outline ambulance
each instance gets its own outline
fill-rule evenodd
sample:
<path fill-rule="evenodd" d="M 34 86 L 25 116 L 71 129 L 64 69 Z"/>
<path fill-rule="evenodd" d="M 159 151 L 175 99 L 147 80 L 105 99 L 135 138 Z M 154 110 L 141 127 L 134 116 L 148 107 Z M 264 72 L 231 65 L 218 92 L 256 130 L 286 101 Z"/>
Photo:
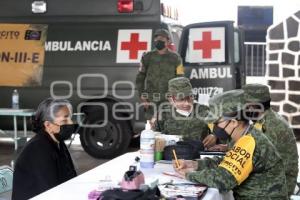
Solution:
<path fill-rule="evenodd" d="M 189 78 L 193 87 L 193 92 L 200 104 L 208 104 L 208 100 L 213 96 L 229 90 L 240 88 L 245 83 L 244 40 L 243 33 L 235 27 L 233 21 L 216 21 L 218 22 L 197 23 L 186 26 L 183 30 L 180 43 L 179 52 L 183 60 L 183 64 L 185 67 L 185 76 Z"/>
<path fill-rule="evenodd" d="M 17 88 L 20 101 L 20 108 L 30 108 L 35 109 L 42 100 L 49 97 L 69 99 L 73 105 L 75 113 L 85 113 L 79 121 L 82 125 L 80 131 L 80 137 L 83 148 L 92 156 L 100 158 L 109 158 L 118 155 L 126 150 L 132 137 L 144 127 L 143 108 L 137 104 L 138 100 L 135 89 L 135 77 L 138 71 L 142 54 L 152 49 L 153 32 L 158 28 L 166 28 L 171 34 L 171 49 L 175 50 L 178 45 L 182 27 L 178 22 L 178 11 L 170 4 L 166 5 L 158 0 L 91 0 L 87 1 L 75 0 L 28 1 L 9 0 L 0 2 L 0 69 L 1 73 L 0 84 L 0 107 L 5 108 L 11 107 L 12 91 Z M 11 119 L 0 117 L 0 129 L 12 129 Z M 113 105 L 118 113 L 112 114 Z M 22 124 L 18 124 L 19 129 L 22 129 Z"/>
<path fill-rule="evenodd" d="M 243 80 L 239 78 L 244 73 L 241 43 L 242 39 L 238 31 L 234 29 L 232 22 L 222 22 L 195 24 L 183 28 L 178 22 L 178 12 L 172 5 L 156 0 L 92 0 L 86 1 L 76 0 L 26 1 L 11 0 L 0 2 L 0 69 L 1 73 L 0 86 L 0 107 L 11 107 L 12 92 L 17 89 L 20 101 L 20 108 L 30 108 L 35 109 L 42 100 L 48 97 L 70 99 L 76 114 L 76 120 L 80 125 L 79 133 L 82 146 L 87 153 L 96 158 L 112 158 L 126 151 L 132 138 L 138 135 L 144 127 L 143 107 L 140 103 L 135 88 L 135 79 L 143 53 L 153 49 L 153 34 L 156 28 L 164 28 L 170 31 L 171 43 L 169 48 L 179 52 L 183 59 L 187 77 L 191 79 L 197 99 L 205 104 L 210 96 L 231 89 L 240 87 Z M 0 117 L 0 129 L 13 129 L 9 118 Z"/>

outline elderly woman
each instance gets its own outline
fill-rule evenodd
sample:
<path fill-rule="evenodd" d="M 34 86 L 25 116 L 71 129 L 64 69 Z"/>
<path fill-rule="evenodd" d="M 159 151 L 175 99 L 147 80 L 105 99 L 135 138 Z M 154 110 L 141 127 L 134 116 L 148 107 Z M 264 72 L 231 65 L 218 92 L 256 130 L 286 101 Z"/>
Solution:
<path fill-rule="evenodd" d="M 72 106 L 67 100 L 57 100 L 49 98 L 40 103 L 33 121 L 33 128 L 36 134 L 26 145 L 16 161 L 13 180 L 13 186 L 12 199 L 15 200 L 28 199 L 62 183 L 76 176 L 76 172 L 69 152 L 63 140 L 68 138 L 75 132 L 76 126 L 71 122 Z"/>

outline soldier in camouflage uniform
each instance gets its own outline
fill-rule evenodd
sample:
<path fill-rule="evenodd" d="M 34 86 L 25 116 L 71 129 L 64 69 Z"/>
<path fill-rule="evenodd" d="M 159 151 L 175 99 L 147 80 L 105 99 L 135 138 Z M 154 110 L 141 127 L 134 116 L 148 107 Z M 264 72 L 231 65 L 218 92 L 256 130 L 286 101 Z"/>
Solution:
<path fill-rule="evenodd" d="M 154 107 L 160 105 L 160 103 L 165 102 L 166 98 L 165 96 L 168 89 L 168 81 L 172 78 L 184 75 L 184 69 L 182 63 L 181 57 L 176 53 L 168 49 L 168 45 L 170 42 L 169 34 L 167 30 L 163 29 L 157 29 L 154 35 L 154 42 L 155 50 L 149 52 L 143 55 L 140 68 L 136 78 L 136 85 L 140 99 L 144 105 L 145 109 L 145 115 L 146 119 L 151 119 L 153 115 L 156 110 Z"/>
<path fill-rule="evenodd" d="M 197 161 L 179 160 L 179 167 L 174 167 L 178 174 L 191 181 L 205 184 L 211 187 L 218 188 L 220 192 L 226 192 L 232 189 L 235 200 L 284 200 L 288 199 L 285 175 L 283 170 L 283 162 L 276 149 L 265 135 L 250 126 L 248 120 L 244 117 L 242 108 L 244 104 L 243 90 L 232 90 L 213 97 L 210 101 L 210 110 L 209 121 L 214 122 L 214 131 L 217 136 L 222 136 L 227 135 L 234 143 L 233 147 L 229 150 L 223 158 L 217 157 L 211 158 L 207 158 Z"/>
<path fill-rule="evenodd" d="M 155 123 L 155 130 L 161 132 L 165 134 L 180 135 L 185 139 L 202 140 L 209 134 L 209 130 L 207 125 L 204 120 L 208 112 L 208 107 L 206 106 L 195 103 L 194 102 L 191 83 L 188 78 L 182 77 L 177 77 L 179 78 L 174 78 L 169 81 L 168 84 L 169 103 L 161 104 L 161 108 L 157 117 L 158 120 Z"/>
<path fill-rule="evenodd" d="M 296 185 L 298 172 L 298 155 L 296 141 L 293 131 L 289 126 L 287 122 L 277 113 L 273 111 L 270 107 L 270 101 L 271 99 L 269 89 L 266 85 L 256 84 L 249 84 L 242 87 L 245 92 L 245 99 L 247 103 L 250 103 L 249 109 L 258 109 L 260 104 L 261 111 L 257 110 L 256 112 L 248 112 L 249 116 L 255 123 L 255 127 L 263 132 L 270 140 L 277 149 L 281 157 L 282 157 L 285 168 L 285 172 L 287 183 L 288 194 L 289 196 L 293 194 Z"/>

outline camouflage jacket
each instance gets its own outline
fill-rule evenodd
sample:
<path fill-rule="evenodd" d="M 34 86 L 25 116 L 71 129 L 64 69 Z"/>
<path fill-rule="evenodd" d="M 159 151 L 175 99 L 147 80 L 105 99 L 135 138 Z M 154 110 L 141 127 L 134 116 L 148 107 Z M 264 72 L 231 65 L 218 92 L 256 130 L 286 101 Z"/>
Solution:
<path fill-rule="evenodd" d="M 157 50 L 152 51 L 144 54 L 141 60 L 141 65 L 138 73 L 136 77 L 136 87 L 140 96 L 143 95 L 147 97 L 151 102 L 155 101 L 157 102 L 161 101 L 165 101 L 165 95 L 168 90 L 168 81 L 173 78 L 184 75 L 184 69 L 182 65 L 182 61 L 180 56 L 176 53 L 169 50 L 166 54 L 160 55 Z"/>
<path fill-rule="evenodd" d="M 288 195 L 292 195 L 294 191 L 296 185 L 298 172 L 298 155 L 296 141 L 293 131 L 289 126 L 285 119 L 282 118 L 279 114 L 275 113 L 271 108 L 264 112 L 264 117 L 260 120 L 254 125 L 257 129 L 262 131 L 266 135 L 276 148 L 283 160 L 285 171 L 287 183 Z"/>
<path fill-rule="evenodd" d="M 155 123 L 155 130 L 161 132 L 165 134 L 178 135 L 182 135 L 185 139 L 203 140 L 210 132 L 206 122 L 204 120 L 205 116 L 206 116 L 208 111 L 208 107 L 203 105 L 197 104 L 195 103 L 193 106 L 193 110 L 191 114 L 187 117 L 183 116 L 176 112 L 176 111 L 170 104 L 163 107 L 160 111 L 160 115 L 156 117 L 159 119 Z"/>
<path fill-rule="evenodd" d="M 227 155 L 223 158 L 216 157 L 199 160 L 198 165 L 198 171 L 187 173 L 186 178 L 189 180 L 205 184 L 211 187 L 218 188 L 222 192 L 233 190 L 235 200 L 272 200 L 276 199 L 284 200 L 288 199 L 287 194 L 286 181 L 283 169 L 283 162 L 280 157 L 275 148 L 264 134 L 254 129 L 250 129 L 248 133 L 240 138 L 226 154 Z"/>

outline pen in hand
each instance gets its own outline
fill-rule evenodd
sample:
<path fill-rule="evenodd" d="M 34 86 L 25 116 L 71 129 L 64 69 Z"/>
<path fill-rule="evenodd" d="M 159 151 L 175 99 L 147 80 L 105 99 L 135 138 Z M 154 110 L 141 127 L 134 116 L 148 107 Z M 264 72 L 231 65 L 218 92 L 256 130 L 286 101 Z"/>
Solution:
<path fill-rule="evenodd" d="M 172 150 L 175 160 L 177 169 L 178 167 L 179 169 L 180 165 L 178 161 L 175 149 Z"/>

